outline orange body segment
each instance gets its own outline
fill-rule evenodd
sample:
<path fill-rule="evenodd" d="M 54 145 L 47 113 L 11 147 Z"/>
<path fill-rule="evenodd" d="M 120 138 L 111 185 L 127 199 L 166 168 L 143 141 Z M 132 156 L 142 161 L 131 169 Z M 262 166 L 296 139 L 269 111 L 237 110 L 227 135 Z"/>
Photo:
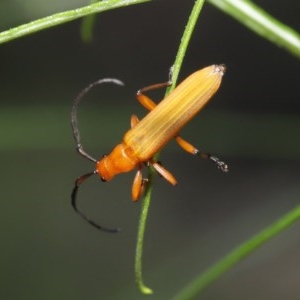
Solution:
<path fill-rule="evenodd" d="M 99 175 L 103 181 L 108 181 L 112 179 L 116 174 L 128 172 L 136 168 L 136 167 L 140 161 L 138 159 L 131 148 L 123 143 L 122 144 L 118 144 L 108 156 L 104 156 L 101 160 L 97 162 L 97 166 L 96 168 Z"/>

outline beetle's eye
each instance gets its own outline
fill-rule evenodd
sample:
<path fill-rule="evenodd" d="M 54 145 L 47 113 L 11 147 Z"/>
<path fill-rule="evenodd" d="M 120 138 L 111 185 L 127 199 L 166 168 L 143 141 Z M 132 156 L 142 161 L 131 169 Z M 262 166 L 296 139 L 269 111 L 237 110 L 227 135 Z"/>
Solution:
<path fill-rule="evenodd" d="M 107 182 L 107 180 L 103 177 L 101 177 L 101 181 L 103 182 Z"/>

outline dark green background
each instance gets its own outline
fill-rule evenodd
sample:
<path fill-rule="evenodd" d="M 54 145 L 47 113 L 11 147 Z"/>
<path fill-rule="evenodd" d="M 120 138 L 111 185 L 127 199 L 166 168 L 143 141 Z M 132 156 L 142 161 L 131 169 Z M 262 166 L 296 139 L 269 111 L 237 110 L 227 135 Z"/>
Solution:
<path fill-rule="evenodd" d="M 193 1 L 162 0 L 100 14 L 97 19 L 94 42 L 88 45 L 82 43 L 79 36 L 80 20 L 25 37 L 0 46 L 0 68 L 1 204 L 0 299 L 50 300 L 55 299 L 90 300 L 97 299 L 120 300 L 145 298 L 136 291 L 133 270 L 136 236 L 140 206 L 131 202 L 129 194 L 134 173 L 122 175 L 105 185 L 95 177 L 85 183 L 79 193 L 80 206 L 97 220 L 108 226 L 120 226 L 124 230 L 116 236 L 99 232 L 82 221 L 73 211 L 70 205 L 70 194 L 75 177 L 94 169 L 94 165 L 77 155 L 70 128 L 70 111 L 72 99 L 87 84 L 101 77 L 118 77 L 126 83 L 125 87 L 104 86 L 94 90 L 80 107 L 79 118 L 81 132 L 86 149 L 96 157 L 100 157 L 118 143 L 129 126 L 130 114 L 135 113 L 142 117 L 146 112 L 135 100 L 135 91 L 145 85 L 165 81 L 176 52 Z M 169 299 L 200 272 L 204 270 L 232 249 L 299 204 L 300 178 L 299 60 L 259 37 L 217 10 L 207 4 L 198 23 L 181 72 L 181 80 L 195 70 L 214 63 L 226 63 L 228 70 L 218 93 L 201 114 L 184 129 L 183 136 L 196 145 L 218 155 L 230 165 L 230 173 L 224 175 L 208 162 L 189 156 L 172 142 L 162 154 L 161 159 L 165 167 L 172 171 L 180 183 L 175 188 L 157 177 L 147 228 L 143 265 L 145 282 L 156 291 L 151 299 Z M 300 289 L 300 223 L 277 237 L 229 272 L 204 292 L 201 300 L 263 299 L 299 299 Z M 34 11 L 34 3 L 4 2 L 0 4 L 0 26 L 3 30 L 61 10 L 75 8 L 78 3 L 65 3 L 65 7 L 50 7 Z M 255 1 L 276 17 L 299 31 L 299 1 Z M 150 94 L 158 100 L 164 95 L 162 91 Z"/>

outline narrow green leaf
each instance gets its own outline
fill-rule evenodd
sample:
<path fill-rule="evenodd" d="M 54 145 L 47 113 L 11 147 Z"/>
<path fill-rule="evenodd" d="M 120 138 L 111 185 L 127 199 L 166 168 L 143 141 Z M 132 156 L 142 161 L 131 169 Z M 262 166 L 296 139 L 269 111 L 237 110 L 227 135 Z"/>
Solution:
<path fill-rule="evenodd" d="M 300 37 L 299 33 L 294 30 L 273 17 L 265 11 L 250 1 L 248 0 L 207 0 L 212 4 L 234 18 L 253 31 L 258 34 L 281 47 L 285 48 L 288 51 L 299 58 L 300 58 Z"/>
<path fill-rule="evenodd" d="M 44 29 L 48 28 L 74 20 L 88 15 L 97 13 L 109 10 L 149 1 L 151 0 L 106 0 L 80 8 L 59 13 L 27 23 L 0 33 L 0 44 L 13 40 L 17 38 L 37 32 Z"/>
<path fill-rule="evenodd" d="M 256 250 L 267 242 L 272 238 L 288 228 L 300 219 L 300 206 L 298 206 L 275 222 L 270 226 L 260 232 L 252 238 L 247 241 L 239 246 L 234 250 L 206 271 L 193 281 L 176 296 L 172 300 L 187 300 L 198 299 L 197 296 L 209 285 L 213 282 L 217 280 L 221 275 L 230 269 L 254 251 Z"/>

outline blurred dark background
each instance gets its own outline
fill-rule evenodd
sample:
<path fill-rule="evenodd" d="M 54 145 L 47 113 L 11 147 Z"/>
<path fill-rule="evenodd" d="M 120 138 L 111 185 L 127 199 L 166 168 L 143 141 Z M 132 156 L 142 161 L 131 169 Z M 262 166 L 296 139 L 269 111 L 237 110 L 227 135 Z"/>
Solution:
<path fill-rule="evenodd" d="M 66 300 L 101 299 L 116 300 L 145 298 L 135 288 L 133 268 L 140 204 L 133 204 L 130 199 L 130 190 L 134 172 L 120 176 L 105 185 L 96 176 L 85 183 L 79 193 L 80 207 L 95 219 L 108 226 L 120 226 L 124 230 L 118 235 L 101 233 L 89 226 L 74 213 L 70 205 L 70 194 L 75 178 L 81 174 L 93 170 L 94 166 L 76 153 L 70 127 L 70 111 L 72 100 L 83 87 L 96 79 L 104 77 L 118 77 L 126 83 L 126 87 L 103 86 L 94 90 L 79 108 L 79 122 L 84 145 L 93 156 L 100 157 L 118 143 L 129 126 L 130 114 L 135 113 L 141 117 L 147 113 L 135 100 L 135 92 L 141 87 L 166 80 L 169 68 L 173 62 L 182 33 L 194 1 L 162 0 L 103 13 L 97 17 L 93 44 L 83 44 L 79 36 L 80 20 L 37 33 L 0 46 L 1 67 L 0 110 L 1 154 L 1 206 L 0 295 L 2 299 L 62 299 Z M 143 265 L 145 282 L 156 292 L 150 299 L 169 299 L 198 274 L 240 244 L 298 205 L 300 188 L 300 147 L 299 60 L 285 51 L 256 35 L 207 3 L 204 8 L 189 47 L 180 76 L 181 80 L 197 69 L 215 63 L 225 63 L 228 69 L 219 92 L 204 110 L 183 131 L 182 135 L 196 145 L 219 156 L 229 164 L 231 173 L 223 174 L 210 163 L 187 155 L 173 142 L 162 152 L 161 161 L 176 177 L 180 183 L 174 188 L 161 178 L 157 178 L 147 226 Z M 300 299 L 300 224 L 296 224 L 257 251 L 208 288 L 200 298 L 205 300 L 220 299 Z M 0 5 L 0 29 L 4 30 L 53 13 L 85 5 L 84 1 L 45 2 L 23 1 L 3 1 Z M 257 4 L 288 25 L 300 31 L 299 15 L 300 1 L 286 1 L 256 0 Z M 150 94 L 158 100 L 164 95 L 162 91 Z"/>

